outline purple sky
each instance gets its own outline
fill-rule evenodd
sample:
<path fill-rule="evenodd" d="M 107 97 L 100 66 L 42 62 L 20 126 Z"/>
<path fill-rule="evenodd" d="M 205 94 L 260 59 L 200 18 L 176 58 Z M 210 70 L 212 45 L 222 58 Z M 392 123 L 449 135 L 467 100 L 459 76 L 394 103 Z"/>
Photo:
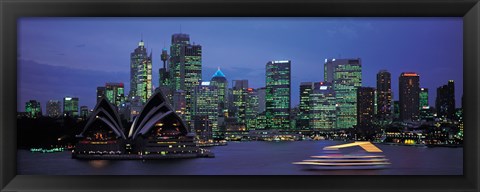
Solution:
<path fill-rule="evenodd" d="M 96 100 L 96 87 L 101 86 L 108 82 L 124 82 L 127 93 L 129 89 L 129 70 L 130 54 L 137 46 L 142 36 L 149 51 L 153 49 L 153 85 L 158 87 L 158 70 L 161 66 L 160 54 L 162 48 L 170 46 L 171 35 L 180 32 L 190 34 L 191 42 L 202 45 L 203 58 L 203 80 L 210 80 L 217 67 L 221 68 L 231 85 L 232 80 L 248 79 L 250 87 L 257 88 L 265 85 L 265 64 L 271 60 L 292 60 L 292 107 L 299 103 L 299 82 L 316 81 L 323 81 L 323 66 L 325 58 L 362 58 L 363 86 L 376 87 L 376 73 L 383 68 L 392 73 L 392 88 L 394 92 L 394 99 L 398 100 L 398 77 L 401 72 L 413 71 L 420 74 L 420 86 L 429 88 L 429 104 L 433 107 L 436 95 L 436 88 L 447 83 L 451 79 L 455 80 L 456 104 L 460 107 L 463 90 L 463 18 L 360 18 L 171 18 L 19 18 L 18 42 L 18 93 L 17 106 L 19 111 L 24 111 L 25 102 L 32 99 L 40 101 L 44 112 L 46 103 L 50 99 L 62 100 L 64 96 L 75 96 L 80 98 L 79 104 L 94 108 Z"/>

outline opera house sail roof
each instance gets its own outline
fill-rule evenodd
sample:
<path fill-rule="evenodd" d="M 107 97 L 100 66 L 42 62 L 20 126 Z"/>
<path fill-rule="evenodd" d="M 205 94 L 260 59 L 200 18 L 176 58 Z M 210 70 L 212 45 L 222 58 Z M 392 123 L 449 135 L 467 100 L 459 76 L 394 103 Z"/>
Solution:
<path fill-rule="evenodd" d="M 98 128 L 99 123 L 108 128 L 115 134 L 116 138 L 126 139 L 120 118 L 115 108 L 105 99 L 107 98 L 102 98 L 97 104 L 94 109 L 87 122 L 83 130 L 77 137 L 81 138 L 85 137 L 85 133 L 90 130 Z"/>

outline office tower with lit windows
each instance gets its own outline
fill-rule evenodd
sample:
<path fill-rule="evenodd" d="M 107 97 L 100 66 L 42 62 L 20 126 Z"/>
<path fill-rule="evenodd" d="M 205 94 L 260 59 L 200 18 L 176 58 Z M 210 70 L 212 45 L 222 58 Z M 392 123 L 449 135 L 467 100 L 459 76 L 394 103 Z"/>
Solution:
<path fill-rule="evenodd" d="M 266 64 L 266 90 L 265 101 L 267 125 L 266 128 L 269 129 L 273 129 L 286 130 L 290 129 L 290 120 L 291 88 L 291 60 L 283 60 L 281 61 L 271 61 Z"/>
<path fill-rule="evenodd" d="M 259 102 L 258 113 L 261 114 L 259 113 L 264 113 L 266 110 L 266 105 L 265 107 L 266 102 L 265 98 L 266 94 L 266 88 L 264 87 L 260 87 L 262 88 L 258 88 L 257 90 Z"/>
<path fill-rule="evenodd" d="M 357 126 L 364 127 L 368 128 L 372 126 L 372 122 L 374 117 L 375 110 L 374 105 L 375 107 L 375 101 L 376 89 L 372 87 L 358 87 L 357 90 Z"/>
<path fill-rule="evenodd" d="M 212 77 L 210 82 L 212 86 L 216 86 L 218 91 L 218 97 L 219 106 L 218 108 L 219 112 L 219 116 L 222 117 L 228 115 L 228 82 L 223 72 L 222 72 L 219 67 L 218 69 Z"/>
<path fill-rule="evenodd" d="M 137 48 L 131 53 L 130 58 L 130 92 L 129 97 L 131 98 L 136 96 L 140 98 L 143 103 L 144 103 L 149 99 L 152 94 L 152 53 L 148 54 L 142 39 L 139 43 Z"/>
<path fill-rule="evenodd" d="M 74 117 L 78 117 L 79 115 L 79 98 L 75 97 L 64 97 L 63 102 L 63 112 L 64 116 Z"/>
<path fill-rule="evenodd" d="M 400 120 L 405 121 L 417 121 L 419 118 L 419 107 L 420 109 L 419 96 L 420 89 L 419 85 L 420 77 L 417 73 L 411 72 L 402 72 L 399 78 L 399 116 Z"/>
<path fill-rule="evenodd" d="M 115 106 L 118 107 L 125 101 L 124 88 L 124 84 L 122 83 L 114 83 L 110 82 L 105 84 L 105 96 L 108 101 Z"/>
<path fill-rule="evenodd" d="M 211 82 L 201 82 L 201 84 L 194 89 L 194 95 L 196 96 L 194 102 L 194 111 L 193 116 L 198 117 L 197 120 L 207 116 L 209 124 L 205 126 L 213 132 L 213 137 L 218 138 L 219 133 L 218 124 L 218 90 L 216 86 L 211 85 Z"/>
<path fill-rule="evenodd" d="M 455 89 L 453 80 L 449 80 L 447 84 L 439 87 L 437 89 L 437 95 L 435 105 L 437 112 L 437 117 L 445 119 L 448 119 L 453 120 L 455 117 L 455 93 L 454 91 Z"/>
<path fill-rule="evenodd" d="M 376 92 L 376 104 L 377 108 L 376 113 L 379 118 L 384 119 L 390 117 L 392 113 L 391 109 L 392 109 L 392 100 L 391 79 L 391 75 L 388 71 L 384 70 L 382 70 L 377 73 L 376 85 L 377 83 Z"/>
<path fill-rule="evenodd" d="M 199 84 L 202 78 L 202 49 L 201 45 L 190 44 L 190 38 L 188 34 L 181 34 L 172 34 L 172 40 L 170 50 L 170 65 L 169 69 L 171 86 L 174 93 L 174 95 L 176 91 L 182 90 L 184 91 L 185 101 L 185 108 L 184 115 L 184 119 L 187 123 L 187 126 L 190 126 L 191 116 L 193 112 L 194 95 L 193 94 L 194 90 Z"/>
<path fill-rule="evenodd" d="M 47 103 L 46 108 L 47 116 L 54 118 L 59 117 L 60 117 L 62 113 L 61 112 L 61 104 L 59 100 L 49 100 Z"/>
<path fill-rule="evenodd" d="M 320 82 L 318 83 L 314 83 L 314 86 L 309 97 L 308 103 L 309 107 L 309 126 L 311 130 L 330 129 L 336 128 L 336 100 L 335 93 L 333 88 L 333 84 L 330 82 Z"/>
<path fill-rule="evenodd" d="M 420 88 L 419 95 L 419 105 L 420 115 L 420 119 L 424 119 L 429 117 L 430 115 L 430 108 L 428 98 L 429 100 L 428 88 Z"/>
<path fill-rule="evenodd" d="M 42 109 L 39 101 L 33 100 L 29 100 L 29 101 L 25 103 L 25 112 L 26 112 L 28 117 L 31 118 L 38 118 L 42 116 Z"/>
<path fill-rule="evenodd" d="M 362 66 L 360 58 L 355 59 L 325 59 L 324 71 L 325 70 L 324 78 L 326 82 L 332 82 L 336 98 L 337 109 L 336 116 L 336 128 L 351 128 L 357 124 L 357 97 L 357 88 L 362 85 Z"/>
<path fill-rule="evenodd" d="M 252 88 L 248 88 L 247 90 L 246 103 L 245 115 L 246 121 L 246 129 L 249 130 L 256 130 L 257 128 L 257 123 L 259 102 L 258 94 L 257 90 L 256 90 Z"/>
<path fill-rule="evenodd" d="M 245 125 L 246 123 L 246 116 L 247 98 L 248 80 L 233 80 L 232 94 L 233 98 L 232 102 L 234 110 L 234 114 L 229 114 L 232 115 L 236 118 L 238 124 Z"/>
<path fill-rule="evenodd" d="M 312 82 L 301 82 L 300 85 L 300 94 L 298 110 L 296 126 L 297 130 L 298 129 L 304 130 L 309 129 L 310 117 L 309 113 L 310 111 L 310 94 L 312 94 L 314 83 Z"/>

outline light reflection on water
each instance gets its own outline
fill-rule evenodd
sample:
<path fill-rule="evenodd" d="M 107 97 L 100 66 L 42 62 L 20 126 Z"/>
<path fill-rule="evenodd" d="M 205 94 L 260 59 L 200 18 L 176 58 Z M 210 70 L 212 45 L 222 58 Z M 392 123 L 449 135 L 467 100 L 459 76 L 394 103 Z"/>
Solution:
<path fill-rule="evenodd" d="M 33 175 L 37 174 L 46 175 L 463 175 L 463 148 L 421 148 L 409 146 L 394 146 L 375 144 L 383 151 L 382 155 L 389 159 L 391 164 L 389 168 L 378 170 L 308 170 L 303 167 L 291 163 L 306 159 L 314 155 L 322 155 L 323 147 L 345 143 L 338 141 L 303 141 L 301 142 L 229 142 L 227 146 L 212 147 L 208 149 L 215 153 L 215 158 L 173 159 L 140 161 L 142 160 L 81 160 L 71 159 L 71 152 L 66 152 L 46 154 L 34 153 L 24 150 L 19 150 L 18 173 L 25 175 Z M 345 149 L 346 153 L 355 152 L 359 149 Z"/>

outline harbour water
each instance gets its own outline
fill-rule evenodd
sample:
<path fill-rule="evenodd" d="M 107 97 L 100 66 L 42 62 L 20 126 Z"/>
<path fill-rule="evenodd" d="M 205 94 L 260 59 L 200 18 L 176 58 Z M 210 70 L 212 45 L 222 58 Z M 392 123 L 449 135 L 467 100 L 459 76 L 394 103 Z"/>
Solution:
<path fill-rule="evenodd" d="M 313 155 L 321 155 L 323 147 L 346 143 L 341 141 L 296 141 L 274 142 L 255 141 L 245 142 L 229 142 L 227 146 L 208 147 L 215 154 L 215 158 L 172 159 L 160 160 L 82 160 L 72 159 L 69 151 L 54 153 L 33 153 L 27 150 L 19 150 L 17 167 L 19 175 L 463 175 L 463 148 L 447 148 L 443 147 L 425 148 L 410 146 L 396 146 L 377 144 L 391 164 L 389 168 L 376 170 L 309 170 L 299 165 L 293 165 L 292 162 L 300 161 L 308 158 Z M 346 153 L 362 151 L 358 146 L 341 150 Z"/>

